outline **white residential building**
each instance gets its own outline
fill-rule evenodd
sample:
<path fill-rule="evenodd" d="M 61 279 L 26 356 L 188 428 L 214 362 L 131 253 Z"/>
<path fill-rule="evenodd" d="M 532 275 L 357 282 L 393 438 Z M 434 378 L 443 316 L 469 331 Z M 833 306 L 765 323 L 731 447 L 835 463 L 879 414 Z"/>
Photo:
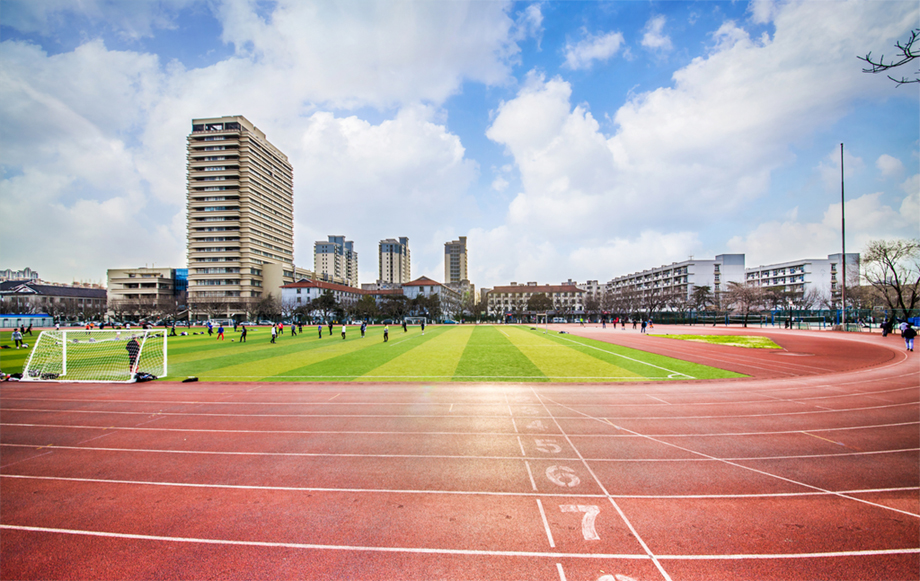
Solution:
<path fill-rule="evenodd" d="M 380 241 L 378 254 L 379 268 L 378 286 L 385 289 L 387 285 L 408 283 L 411 279 L 411 263 L 407 237 L 401 237 L 397 239 L 386 239 Z"/>
<path fill-rule="evenodd" d="M 715 295 L 725 291 L 729 282 L 743 283 L 745 279 L 745 254 L 724 254 L 716 256 L 713 260 L 691 259 L 611 279 L 606 285 L 606 293 L 615 297 L 629 293 L 641 296 L 652 293 L 673 296 L 684 299 L 689 299 L 694 287 L 709 286 Z"/>
<path fill-rule="evenodd" d="M 841 253 L 828 255 L 826 259 L 803 259 L 745 269 L 746 283 L 765 288 L 779 288 L 788 293 L 803 295 L 814 290 L 822 299 L 839 300 L 842 278 L 842 268 Z M 858 280 L 860 256 L 858 253 L 846 253 L 847 278 L 851 281 Z"/>

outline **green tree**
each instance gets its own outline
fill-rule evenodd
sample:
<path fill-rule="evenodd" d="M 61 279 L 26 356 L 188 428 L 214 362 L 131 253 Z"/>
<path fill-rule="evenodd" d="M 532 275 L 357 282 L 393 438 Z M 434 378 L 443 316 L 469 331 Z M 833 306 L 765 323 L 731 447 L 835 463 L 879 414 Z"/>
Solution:
<path fill-rule="evenodd" d="M 544 293 L 535 293 L 528 298 L 527 305 L 527 310 L 537 313 L 546 313 L 555 309 L 552 299 Z"/>
<path fill-rule="evenodd" d="M 340 308 L 332 292 L 328 290 L 325 290 L 322 295 L 311 301 L 310 306 L 312 310 L 320 313 L 322 319 L 326 322 L 332 321 L 332 315 Z"/>

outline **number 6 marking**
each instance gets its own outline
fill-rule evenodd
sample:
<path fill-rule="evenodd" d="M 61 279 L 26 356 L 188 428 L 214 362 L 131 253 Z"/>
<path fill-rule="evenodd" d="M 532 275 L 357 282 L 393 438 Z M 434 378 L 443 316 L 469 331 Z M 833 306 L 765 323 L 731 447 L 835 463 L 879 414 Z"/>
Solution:
<path fill-rule="evenodd" d="M 574 470 L 566 466 L 556 466 L 555 465 L 547 468 L 545 473 L 548 479 L 557 485 L 563 487 L 577 487 L 580 483 L 580 478 L 576 475 Z"/>
<path fill-rule="evenodd" d="M 595 520 L 600 511 L 598 506 L 594 505 L 560 505 L 561 511 L 565 513 L 572 512 L 585 512 L 582 522 L 582 532 L 585 540 L 600 540 L 595 528 Z"/>
<path fill-rule="evenodd" d="M 547 453 L 560 453 L 562 448 L 551 439 L 536 439 L 535 441 L 536 447 L 539 451 Z"/>

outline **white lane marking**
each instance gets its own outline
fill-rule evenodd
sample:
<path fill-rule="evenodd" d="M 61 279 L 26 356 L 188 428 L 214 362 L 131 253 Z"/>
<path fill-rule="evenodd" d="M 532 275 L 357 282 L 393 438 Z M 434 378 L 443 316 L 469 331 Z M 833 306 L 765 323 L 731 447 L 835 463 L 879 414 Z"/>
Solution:
<path fill-rule="evenodd" d="M 314 544 L 178 537 L 80 530 L 5 524 L 0 524 L 0 530 L 8 530 L 89 536 L 109 538 L 220 545 L 264 547 L 365 552 L 483 556 L 535 557 L 557 559 L 561 557 L 593 560 L 624 559 L 648 561 L 650 557 L 644 554 L 575 553 L 448 549 Z M 893 549 L 815 553 L 755 554 L 670 555 L 656 555 L 656 558 L 664 560 L 706 560 L 791 559 L 874 556 L 920 554 L 920 548 Z"/>
<path fill-rule="evenodd" d="M 547 453 L 559 454 L 563 449 L 557 444 L 556 444 L 554 439 L 550 438 L 544 439 L 535 439 L 535 445 L 536 449 L 542 452 Z"/>
<path fill-rule="evenodd" d="M 253 417 L 276 418 L 438 418 L 450 417 L 441 414 L 257 414 L 187 412 L 78 410 L 3 408 L 4 412 L 19 412 L 60 414 L 65 413 L 97 415 L 147 416 L 155 414 L 162 417 L 247 418 Z M 619 419 L 666 420 L 743 419 L 850 413 L 858 413 L 895 408 L 919 406 L 918 401 L 853 408 L 825 408 L 818 406 L 819 410 L 788 411 L 784 412 L 751 414 L 695 415 L 678 415 L 656 416 L 646 415 L 639 417 L 619 417 Z M 502 417 L 505 415 L 486 415 L 454 416 L 475 418 L 490 417 Z M 778 402 L 800 404 L 800 402 L 778 398 L 773 398 Z M 579 419 L 572 416 L 556 416 L 560 419 Z M 653 403 L 653 407 L 662 407 Z M 525 409 L 521 415 L 527 415 Z M 597 407 L 612 407 L 610 406 L 593 406 Z M 365 404 L 371 406 L 376 404 Z"/>
<path fill-rule="evenodd" d="M 696 379 L 695 377 L 690 375 L 643 361 L 600 348 L 595 346 L 583 343 L 561 336 L 559 338 L 576 344 L 584 347 L 593 349 L 647 366 L 662 370 L 670 374 L 669 377 L 680 376 L 692 379 Z"/>
<path fill-rule="evenodd" d="M 823 488 L 747 466 L 734 462 L 716 457 L 653 437 L 625 428 L 618 428 L 624 431 L 647 439 L 663 445 L 677 449 L 738 468 L 815 490 L 831 494 L 847 499 L 910 516 L 920 518 L 920 515 L 844 494 L 840 493 L 835 493 Z M 550 399 L 546 398 L 550 402 L 575 412 L 580 413 Z M 597 421 L 602 421 L 601 419 L 593 418 Z"/>
<path fill-rule="evenodd" d="M 515 420 L 512 416 L 511 419 L 515 434 L 516 433 L 518 433 L 518 428 L 516 424 Z"/>
<path fill-rule="evenodd" d="M 731 382 L 725 386 L 744 385 L 753 382 L 764 386 L 757 388 L 719 390 L 719 395 L 744 395 L 789 392 L 800 392 L 804 390 L 829 389 L 840 393 L 836 395 L 818 395 L 800 399 L 826 399 L 895 393 L 905 391 L 919 391 L 915 384 L 916 372 L 885 377 L 886 384 L 899 379 L 904 379 L 911 383 L 905 386 L 879 390 L 847 392 L 842 389 L 847 386 L 863 387 L 867 382 L 863 379 L 855 379 L 851 381 L 842 381 L 809 383 L 824 379 L 820 376 L 799 377 L 804 384 L 789 385 L 789 380 L 754 380 L 737 383 Z M 324 401 L 307 402 L 299 401 L 261 401 L 185 400 L 109 399 L 95 399 L 72 397 L 36 397 L 32 394 L 40 388 L 29 386 L 28 396 L 9 393 L 5 394 L 5 401 L 30 401 L 100 403 L 117 403 L 177 405 L 207 404 L 241 406 L 314 405 L 325 405 Z M 704 386 L 697 390 L 695 384 L 681 384 L 675 393 L 681 395 L 712 395 L 711 386 Z M 734 405 L 740 403 L 757 403 L 763 400 L 744 400 L 740 401 L 720 400 L 711 402 L 694 402 L 682 404 L 686 406 L 699 405 Z M 878 370 L 886 368 L 882 366 L 863 371 L 859 370 L 848 372 L 848 377 L 867 373 L 876 374 Z M 378 403 L 374 405 L 415 405 L 415 401 Z M 517 403 L 530 403 L 532 399 L 517 396 L 513 399 Z M 283 387 L 286 382 L 268 382 L 259 389 L 276 384 Z M 373 402 L 352 402 L 344 405 L 366 405 Z M 249 376 L 257 379 L 265 376 Z M 246 390 L 239 393 L 247 393 L 252 390 Z M 629 393 L 628 398 L 637 394 Z M 4 388 L 9 392 L 13 388 Z"/>
<path fill-rule="evenodd" d="M 647 397 L 654 399 L 665 404 L 671 405 L 666 401 L 660 398 L 653 396 L 649 394 L 646 394 Z"/>
<path fill-rule="evenodd" d="M 533 491 L 537 491 L 538 490 L 535 482 L 531 468 L 529 464 L 529 462 L 525 461 L 525 464 L 528 474 L 532 487 Z"/>
<path fill-rule="evenodd" d="M 538 497 L 536 500 L 548 540 L 551 548 L 555 548 L 555 544 L 543 506 L 541 501 Z"/>
<path fill-rule="evenodd" d="M 526 457 L 527 454 L 526 453 L 523 446 L 520 436 L 517 436 L 517 440 L 519 444 L 521 451 L 522 456 Z"/>
<path fill-rule="evenodd" d="M 470 432 L 389 431 L 319 430 L 246 430 L 144 427 L 118 426 L 16 423 L 0 423 L 0 427 L 24 427 L 135 431 L 146 431 L 223 434 L 323 434 L 346 435 L 362 434 L 371 435 L 462 435 L 470 436 Z M 800 434 L 804 429 L 810 432 L 829 432 L 887 428 L 920 425 L 920 421 L 825 428 L 804 428 L 789 430 L 749 432 L 687 433 L 663 433 L 636 435 L 619 435 L 588 433 L 574 433 L 570 435 L 584 438 L 639 437 L 645 438 L 650 437 L 685 438 L 739 436 L 756 436 L 790 434 Z M 501 432 L 475 432 L 475 436 L 504 436 L 510 434 Z M 573 410 L 580 415 L 611 425 L 610 422 Z M 542 422 L 536 420 L 534 427 L 542 426 Z M 623 429 L 618 426 L 613 426 L 618 429 Z"/>
<path fill-rule="evenodd" d="M 449 413 L 452 413 L 452 410 L 454 405 L 453 402 L 450 406 Z"/>
<path fill-rule="evenodd" d="M 607 501 L 612 505 L 633 536 L 651 560 L 655 567 L 666 581 L 672 581 L 672 579 L 663 566 L 627 517 L 625 513 L 618 504 L 584 458 L 569 436 L 562 427 L 547 406 L 546 401 L 553 401 L 540 395 L 533 386 L 531 390 L 537 400 L 543 407 L 571 448 L 580 459 L 584 468 L 594 480 L 595 483 L 606 496 Z"/>
<path fill-rule="evenodd" d="M 362 493 L 436 495 L 520 497 L 533 497 L 537 495 L 525 492 L 465 491 L 436 490 L 386 489 L 269 486 L 265 485 L 244 485 L 123 480 L 4 474 L 0 474 L 0 478 L 103 484 L 202 488 L 291 492 L 350 493 Z M 832 491 L 827 493 L 814 491 L 802 492 L 750 494 L 680 495 L 639 495 L 575 493 L 540 493 L 539 497 L 584 498 L 653 499 L 741 499 L 820 496 L 844 494 L 863 494 L 914 491 L 920 491 L 920 487 L 899 487 L 893 488 L 859 489 L 854 490 Z"/>
<path fill-rule="evenodd" d="M 335 399 L 340 395 L 342 394 L 337 394 L 328 400 L 326 401 L 331 401 Z M 170 414 L 163 414 L 166 415 L 172 415 Z"/>
<path fill-rule="evenodd" d="M 564 571 L 561 564 L 560 563 L 556 563 L 557 571 L 559 575 L 560 579 L 560 581 L 567 581 L 565 575 Z"/>

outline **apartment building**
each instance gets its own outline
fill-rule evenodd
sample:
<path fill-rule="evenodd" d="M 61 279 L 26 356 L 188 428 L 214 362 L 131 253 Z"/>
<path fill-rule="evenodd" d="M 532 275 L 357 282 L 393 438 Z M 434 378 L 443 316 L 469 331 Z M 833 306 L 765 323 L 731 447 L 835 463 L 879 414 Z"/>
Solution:
<path fill-rule="evenodd" d="M 787 293 L 803 296 L 807 293 L 812 292 L 823 298 L 833 301 L 839 300 L 843 278 L 842 270 L 843 262 L 841 253 L 828 255 L 826 259 L 803 259 L 745 269 L 746 283 L 766 288 L 778 288 Z M 860 258 L 859 253 L 846 253 L 847 278 L 852 281 L 858 279 Z"/>
<path fill-rule="evenodd" d="M 401 237 L 397 239 L 387 239 L 379 241 L 379 248 L 378 257 L 379 267 L 378 288 L 384 288 L 388 285 L 408 283 L 411 279 L 411 263 L 407 237 Z"/>
<path fill-rule="evenodd" d="M 661 296 L 670 296 L 681 301 L 689 299 L 694 287 L 709 286 L 714 294 L 725 291 L 729 282 L 743 283 L 746 279 L 744 262 L 745 254 L 722 254 L 711 260 L 691 259 L 611 279 L 606 285 L 606 295 L 614 299 L 628 295 L 639 297 L 654 294 Z"/>
<path fill-rule="evenodd" d="M 458 283 L 468 279 L 468 269 L 466 237 L 460 237 L 457 240 L 445 243 L 444 264 L 444 278 L 445 284 Z"/>
<path fill-rule="evenodd" d="M 192 120 L 192 131 L 187 138 L 187 180 L 189 301 L 194 310 L 196 304 L 218 301 L 226 305 L 228 315 L 245 312 L 248 299 L 258 298 L 265 294 L 281 295 L 280 287 L 294 278 L 293 253 L 293 169 L 286 156 L 266 139 L 266 135 L 244 117 L 232 116 Z"/>
<path fill-rule="evenodd" d="M 585 291 L 572 284 L 548 285 L 539 285 L 535 282 L 530 282 L 523 284 L 512 282 L 506 286 L 497 286 L 488 291 L 486 297 L 488 314 L 494 316 L 516 316 L 529 313 L 527 305 L 531 296 L 542 293 L 548 296 L 553 302 L 556 312 L 562 314 L 572 314 L 583 312 L 584 306 Z"/>
<path fill-rule="evenodd" d="M 420 296 L 430 297 L 435 296 L 439 296 L 439 303 L 442 317 L 449 319 L 458 316 L 460 312 L 461 294 L 450 286 L 442 284 L 427 277 L 423 276 L 415 280 L 402 284 L 402 293 L 410 300 L 414 299 Z"/>
<path fill-rule="evenodd" d="M 315 277 L 319 280 L 338 283 L 357 288 L 359 287 L 358 272 L 358 254 L 354 249 L 354 242 L 346 240 L 344 236 L 330 235 L 327 241 L 317 241 L 314 245 L 314 267 Z"/>

